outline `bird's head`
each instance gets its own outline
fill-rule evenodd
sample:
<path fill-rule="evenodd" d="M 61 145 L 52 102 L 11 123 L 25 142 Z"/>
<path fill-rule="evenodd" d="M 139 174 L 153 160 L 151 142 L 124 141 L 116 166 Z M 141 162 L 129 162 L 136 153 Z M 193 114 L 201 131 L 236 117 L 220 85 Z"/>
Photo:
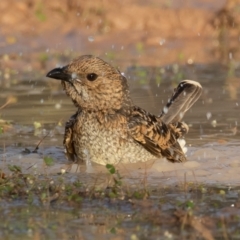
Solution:
<path fill-rule="evenodd" d="M 89 55 L 85 55 L 75 59 L 67 65 L 63 67 L 54 69 L 50 71 L 47 75 L 47 77 L 52 78 L 59 80 L 62 80 L 62 85 L 68 96 L 70 96 L 72 100 L 76 106 L 82 109 L 106 111 L 119 110 L 126 105 L 131 104 L 131 100 L 129 96 L 129 91 L 126 78 L 116 69 L 104 61 L 97 57 Z"/>

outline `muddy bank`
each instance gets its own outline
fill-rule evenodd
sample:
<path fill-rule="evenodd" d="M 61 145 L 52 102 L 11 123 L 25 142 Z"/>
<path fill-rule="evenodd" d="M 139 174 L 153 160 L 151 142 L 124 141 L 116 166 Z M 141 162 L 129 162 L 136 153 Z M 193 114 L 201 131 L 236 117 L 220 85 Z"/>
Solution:
<path fill-rule="evenodd" d="M 222 62 L 226 64 L 229 60 L 238 58 L 239 28 L 239 15 L 237 11 L 239 5 L 239 1 L 207 1 L 199 0 L 188 2 L 180 1 L 157 1 L 153 0 L 146 4 L 141 1 L 102 1 L 86 2 L 65 0 L 65 1 L 26 1 L 1 1 L 0 9 L 2 13 L 0 19 L 1 28 L 0 37 L 0 52 L 2 60 L 2 68 L 14 68 L 20 71 L 32 69 L 39 69 L 54 64 L 65 62 L 66 58 L 88 53 L 97 55 L 114 61 L 115 64 L 124 65 L 127 58 L 129 62 L 145 65 L 161 65 L 175 62 L 183 64 L 189 64 L 207 62 Z"/>

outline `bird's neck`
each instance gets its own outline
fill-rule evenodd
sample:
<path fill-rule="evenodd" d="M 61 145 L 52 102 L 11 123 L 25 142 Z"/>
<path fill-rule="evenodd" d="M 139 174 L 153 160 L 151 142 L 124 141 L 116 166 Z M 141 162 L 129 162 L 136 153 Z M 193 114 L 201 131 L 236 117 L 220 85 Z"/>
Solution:
<path fill-rule="evenodd" d="M 100 111 L 102 110 L 79 109 L 78 111 L 78 115 L 81 119 L 85 119 L 84 122 L 97 122 L 101 125 L 99 126 L 103 126 L 111 128 L 119 128 L 117 127 L 123 124 L 124 126 L 127 122 L 128 116 L 130 110 L 124 109 L 116 110 Z"/>

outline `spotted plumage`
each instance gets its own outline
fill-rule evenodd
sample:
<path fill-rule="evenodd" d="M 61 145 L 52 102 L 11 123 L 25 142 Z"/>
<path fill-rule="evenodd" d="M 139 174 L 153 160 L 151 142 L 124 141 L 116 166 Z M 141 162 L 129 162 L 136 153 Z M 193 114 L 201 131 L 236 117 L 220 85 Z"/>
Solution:
<path fill-rule="evenodd" d="M 188 127 L 185 123 L 180 122 L 184 114 L 194 103 L 199 98 L 202 89 L 200 84 L 194 81 L 188 80 L 184 80 L 179 84 L 170 100 L 163 110 L 160 116 L 155 116 L 140 108 L 134 105 L 130 97 L 127 80 L 118 70 L 99 58 L 89 55 L 85 55 L 74 60 L 69 64 L 61 68 L 55 68 L 47 74 L 48 77 L 62 80 L 63 88 L 78 109 L 66 124 L 65 131 L 64 142 L 67 158 L 72 161 L 92 161 L 101 164 L 112 163 L 110 164 L 143 162 L 152 159 L 165 157 L 172 162 L 185 162 L 186 158 L 177 140 L 188 132 Z"/>

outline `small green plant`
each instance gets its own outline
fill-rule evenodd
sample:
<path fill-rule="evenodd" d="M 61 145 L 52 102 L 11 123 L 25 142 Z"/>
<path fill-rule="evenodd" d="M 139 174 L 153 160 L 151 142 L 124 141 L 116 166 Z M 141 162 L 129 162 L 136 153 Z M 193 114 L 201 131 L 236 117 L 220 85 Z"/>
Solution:
<path fill-rule="evenodd" d="M 52 157 L 46 156 L 45 155 L 44 159 L 43 159 L 46 165 L 46 166 L 50 166 L 54 165 L 54 161 Z"/>
<path fill-rule="evenodd" d="M 21 167 L 14 165 L 8 165 L 8 169 L 12 172 L 17 173 L 21 173 L 22 171 L 21 172 Z"/>
<path fill-rule="evenodd" d="M 136 49 L 139 54 L 143 53 L 144 50 L 144 46 L 142 42 L 138 42 L 137 44 L 136 42 Z"/>
<path fill-rule="evenodd" d="M 39 61 L 40 63 L 42 68 L 45 68 L 46 66 L 46 64 L 49 58 L 48 53 L 44 52 L 42 52 L 40 53 L 38 59 L 39 57 Z"/>
<path fill-rule="evenodd" d="M 115 52 L 111 51 L 108 51 L 106 56 L 109 61 L 111 61 L 115 59 L 116 57 L 116 56 Z"/>
<path fill-rule="evenodd" d="M 121 197 L 122 198 L 124 194 L 123 192 L 124 192 L 122 188 L 122 178 L 119 173 L 116 169 L 114 165 L 110 164 L 107 164 L 106 167 L 108 170 L 111 176 L 111 180 L 108 182 L 111 183 L 109 187 L 108 185 L 108 191 L 107 195 L 111 198 Z"/>
<path fill-rule="evenodd" d="M 39 1 L 36 8 L 35 15 L 39 21 L 43 22 L 46 21 L 47 18 L 43 10 L 43 3 L 40 1 Z"/>
<path fill-rule="evenodd" d="M 115 167 L 111 164 L 107 164 L 106 167 L 108 170 L 110 174 L 114 174 L 116 171 Z"/>

